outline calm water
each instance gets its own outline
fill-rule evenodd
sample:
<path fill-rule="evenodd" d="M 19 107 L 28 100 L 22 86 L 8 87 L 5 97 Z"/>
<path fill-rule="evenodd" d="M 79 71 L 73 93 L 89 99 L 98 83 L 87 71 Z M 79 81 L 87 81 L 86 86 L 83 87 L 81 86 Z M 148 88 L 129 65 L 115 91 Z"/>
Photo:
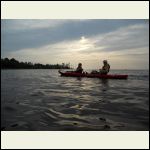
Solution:
<path fill-rule="evenodd" d="M 129 76 L 128 80 L 117 80 L 109 79 L 105 80 L 93 78 L 84 78 L 60 77 L 57 70 L 1 70 L 1 130 L 12 130 L 19 131 L 17 130 L 26 131 L 26 130 L 33 131 L 41 130 L 43 131 L 54 130 L 52 131 L 61 130 L 69 131 L 72 130 L 105 130 L 149 130 L 149 72 L 147 71 L 111 71 L 111 73 L 124 74 L 128 74 Z"/>

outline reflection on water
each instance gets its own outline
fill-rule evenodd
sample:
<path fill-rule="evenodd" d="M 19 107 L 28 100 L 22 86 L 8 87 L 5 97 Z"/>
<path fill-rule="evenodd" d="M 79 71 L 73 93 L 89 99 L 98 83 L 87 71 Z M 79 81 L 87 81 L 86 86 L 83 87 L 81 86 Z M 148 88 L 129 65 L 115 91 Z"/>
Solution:
<path fill-rule="evenodd" d="M 103 79 L 102 81 L 101 79 L 101 83 L 105 86 L 108 87 L 109 86 L 108 83 L 109 85 L 109 80 L 107 79 Z"/>
<path fill-rule="evenodd" d="M 77 80 L 81 81 L 82 79 L 82 77 L 77 77 Z"/>
<path fill-rule="evenodd" d="M 2 111 L 1 116 L 1 130 L 22 130 L 38 131 L 42 130 L 46 131 L 51 130 L 53 131 L 58 130 L 72 131 L 93 130 L 105 131 L 112 130 L 149 130 L 149 75 L 147 71 L 128 71 L 122 73 L 126 74 L 129 74 L 129 80 L 119 80 L 87 78 L 59 77 L 57 70 L 2 70 L 1 81 L 1 101 L 2 105 L 1 107 Z M 123 71 L 114 71 L 114 73 L 121 73 Z"/>

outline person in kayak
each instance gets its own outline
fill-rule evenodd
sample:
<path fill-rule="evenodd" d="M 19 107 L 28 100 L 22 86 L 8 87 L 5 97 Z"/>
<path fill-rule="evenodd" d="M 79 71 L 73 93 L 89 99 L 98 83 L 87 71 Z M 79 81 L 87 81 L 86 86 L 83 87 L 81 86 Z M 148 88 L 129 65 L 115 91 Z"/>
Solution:
<path fill-rule="evenodd" d="M 79 63 L 77 68 L 75 72 L 80 73 L 82 73 L 83 72 L 82 63 Z"/>
<path fill-rule="evenodd" d="M 104 64 L 102 68 L 101 70 L 100 68 L 100 74 L 105 74 L 105 75 L 109 72 L 110 68 L 110 66 L 107 61 L 108 60 L 104 60 L 103 63 Z"/>

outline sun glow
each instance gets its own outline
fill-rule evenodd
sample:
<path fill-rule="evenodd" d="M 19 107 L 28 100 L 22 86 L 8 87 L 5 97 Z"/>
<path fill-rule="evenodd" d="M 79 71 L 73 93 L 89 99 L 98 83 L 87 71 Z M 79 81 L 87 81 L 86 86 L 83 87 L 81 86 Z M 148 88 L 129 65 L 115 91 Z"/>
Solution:
<path fill-rule="evenodd" d="M 87 40 L 83 35 L 80 40 L 80 43 L 83 44 L 87 42 Z"/>

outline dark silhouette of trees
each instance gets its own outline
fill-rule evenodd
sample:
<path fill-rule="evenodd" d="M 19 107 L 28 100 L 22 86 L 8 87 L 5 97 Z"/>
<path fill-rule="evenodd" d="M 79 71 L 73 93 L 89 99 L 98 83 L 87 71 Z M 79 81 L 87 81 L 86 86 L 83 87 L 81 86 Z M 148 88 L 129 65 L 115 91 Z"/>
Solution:
<path fill-rule="evenodd" d="M 6 58 L 2 59 L 1 57 L 1 69 L 70 69 L 70 63 L 66 64 L 65 63 L 59 64 L 48 64 L 44 65 L 39 63 L 36 63 L 34 64 L 30 62 L 20 62 L 14 59 L 15 58 L 10 59 Z"/>

